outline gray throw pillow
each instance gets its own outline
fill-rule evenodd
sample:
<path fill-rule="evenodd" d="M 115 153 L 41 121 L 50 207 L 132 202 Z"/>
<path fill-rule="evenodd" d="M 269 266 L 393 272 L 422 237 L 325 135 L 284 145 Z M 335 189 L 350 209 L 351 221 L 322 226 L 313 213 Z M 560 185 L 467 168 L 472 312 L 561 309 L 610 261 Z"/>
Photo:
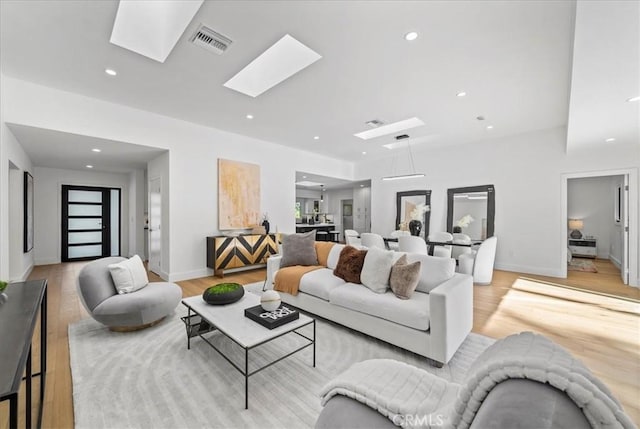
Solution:
<path fill-rule="evenodd" d="M 309 266 L 314 265 L 318 265 L 318 261 L 315 246 L 315 230 L 302 234 L 294 234 L 288 235 L 282 238 L 282 259 L 280 265 L 281 268 L 289 266 L 300 265 Z"/>
<path fill-rule="evenodd" d="M 412 296 L 418 284 L 420 278 L 421 262 L 417 261 L 408 265 L 406 255 L 404 255 L 392 266 L 390 278 L 390 284 L 392 292 L 400 299 L 410 299 Z"/>

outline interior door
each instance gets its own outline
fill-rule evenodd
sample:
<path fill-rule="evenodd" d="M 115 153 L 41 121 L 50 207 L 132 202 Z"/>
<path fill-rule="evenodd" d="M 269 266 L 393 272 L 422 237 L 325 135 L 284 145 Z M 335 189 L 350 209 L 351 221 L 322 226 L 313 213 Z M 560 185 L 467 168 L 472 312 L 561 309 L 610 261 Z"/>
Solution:
<path fill-rule="evenodd" d="M 82 186 L 62 185 L 62 194 L 61 262 L 95 259 L 110 256 L 120 255 L 120 190 L 109 188 Z"/>
<path fill-rule="evenodd" d="M 353 229 L 353 200 L 342 200 L 342 217 L 343 237 L 344 235 L 344 231 L 348 229 Z"/>
<path fill-rule="evenodd" d="M 161 178 L 153 178 L 149 184 L 149 270 L 159 275 L 161 272 L 161 215 L 162 211 L 161 206 L 162 201 L 161 196 Z"/>

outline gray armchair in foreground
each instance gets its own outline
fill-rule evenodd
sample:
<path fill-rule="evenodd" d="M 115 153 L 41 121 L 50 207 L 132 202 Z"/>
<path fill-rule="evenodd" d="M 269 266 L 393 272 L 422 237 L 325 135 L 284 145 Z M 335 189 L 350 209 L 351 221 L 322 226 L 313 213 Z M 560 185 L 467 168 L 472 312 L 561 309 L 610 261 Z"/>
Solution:
<path fill-rule="evenodd" d="M 475 429 L 496 428 L 635 428 L 634 424 L 607 387 L 566 350 L 545 337 L 528 331 L 499 340 L 483 352 L 471 366 L 461 384 L 450 382 L 426 371 L 395 360 L 378 359 L 359 362 L 327 384 L 320 393 L 324 407 L 316 423 L 316 429 L 420 427 L 465 428 Z"/>
<path fill-rule="evenodd" d="M 84 266 L 79 273 L 77 287 L 78 293 L 84 306 L 92 318 L 116 331 L 128 331 L 146 328 L 158 322 L 173 311 L 179 303 L 182 297 L 182 290 L 177 284 L 166 282 L 152 282 L 137 291 L 125 294 L 118 294 L 107 265 L 118 263 L 126 259 L 121 257 L 109 257 L 93 261 Z"/>

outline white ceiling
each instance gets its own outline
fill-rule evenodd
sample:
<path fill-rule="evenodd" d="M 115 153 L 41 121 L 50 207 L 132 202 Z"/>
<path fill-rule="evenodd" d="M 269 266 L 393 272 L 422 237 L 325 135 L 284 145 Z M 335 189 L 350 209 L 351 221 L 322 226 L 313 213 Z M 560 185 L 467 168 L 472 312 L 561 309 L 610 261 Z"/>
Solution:
<path fill-rule="evenodd" d="M 571 1 L 458 1 L 454 2 L 354 1 L 206 1 L 163 64 L 109 43 L 118 1 L 0 1 L 0 63 L 3 74 L 38 83 L 342 159 L 358 161 L 365 156 L 384 156 L 390 152 L 380 145 L 394 141 L 392 135 L 363 142 L 352 134 L 368 129 L 364 122 L 376 118 L 388 123 L 416 116 L 427 124 L 409 131 L 413 141 L 426 147 L 464 143 L 559 126 L 567 124 L 575 3 Z M 321 55 L 322 59 L 254 99 L 224 87 L 224 83 L 287 32 Z M 224 55 L 217 56 L 187 41 L 201 22 L 234 41 Z M 408 43 L 402 36 L 409 31 L 418 31 L 419 39 Z M 119 74 L 113 78 L 104 73 L 105 68 L 115 69 Z M 459 91 L 467 91 L 467 97 L 455 97 Z M 482 122 L 475 119 L 480 114 L 487 119 Z"/>
<path fill-rule="evenodd" d="M 628 142 L 640 143 L 640 102 L 626 102 L 630 97 L 640 96 L 640 1 L 583 1 L 578 3 L 577 10 L 569 119 L 568 123 L 567 150 L 604 144 L 611 145 Z M 605 142 L 609 138 L 616 138 L 615 142 Z"/>
<path fill-rule="evenodd" d="M 7 124 L 14 135 L 29 155 L 34 165 L 52 168 L 79 170 L 88 170 L 85 165 L 93 165 L 91 171 L 123 173 L 147 168 L 147 162 L 162 154 L 166 150 L 98 138 L 67 133 L 15 124 Z M 92 152 L 93 148 L 102 150 L 98 153 Z"/>

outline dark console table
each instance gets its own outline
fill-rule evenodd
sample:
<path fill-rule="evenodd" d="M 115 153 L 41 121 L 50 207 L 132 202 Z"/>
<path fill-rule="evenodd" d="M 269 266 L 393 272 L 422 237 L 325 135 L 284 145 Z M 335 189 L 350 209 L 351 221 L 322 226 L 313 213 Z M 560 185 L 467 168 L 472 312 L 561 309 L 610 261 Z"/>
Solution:
<path fill-rule="evenodd" d="M 37 426 L 41 427 L 44 399 L 46 368 L 47 305 L 47 283 L 46 279 L 9 284 L 5 291 L 9 300 L 0 306 L 0 401 L 9 400 L 10 404 L 9 428 L 13 429 L 18 427 L 18 394 L 25 371 L 26 390 L 25 423 L 26 428 L 31 428 L 32 412 L 31 408 L 32 378 L 40 375 L 40 400 Z M 36 323 L 38 312 L 40 312 L 40 371 L 34 374 L 32 370 L 32 358 L 31 353 L 32 339 Z"/>

